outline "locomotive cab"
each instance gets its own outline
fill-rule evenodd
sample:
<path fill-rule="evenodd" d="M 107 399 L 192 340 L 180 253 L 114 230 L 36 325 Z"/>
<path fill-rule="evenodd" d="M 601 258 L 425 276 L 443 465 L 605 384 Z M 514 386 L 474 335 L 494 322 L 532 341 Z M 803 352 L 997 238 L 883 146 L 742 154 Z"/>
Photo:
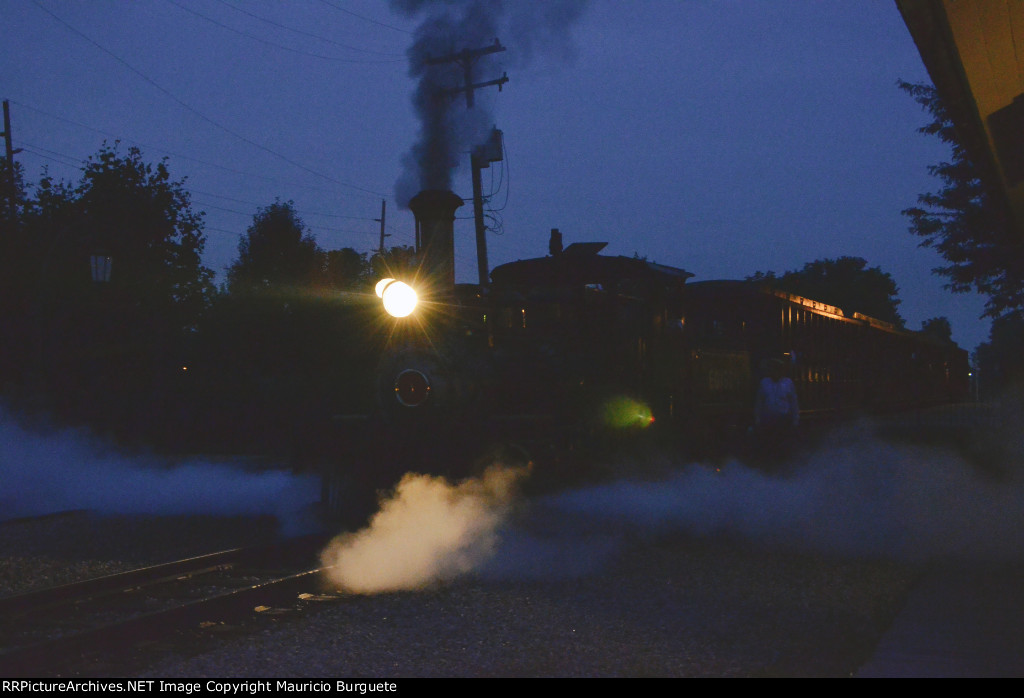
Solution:
<path fill-rule="evenodd" d="M 577 243 L 549 257 L 524 260 L 499 266 L 492 271 L 494 318 L 490 325 L 499 385 L 505 386 L 503 411 L 529 413 L 542 405 L 553 419 L 591 429 L 642 429 L 670 414 L 672 380 L 662 365 L 670 355 L 670 345 L 682 343 L 682 286 L 691 273 L 633 258 L 599 256 L 606 243 Z"/>

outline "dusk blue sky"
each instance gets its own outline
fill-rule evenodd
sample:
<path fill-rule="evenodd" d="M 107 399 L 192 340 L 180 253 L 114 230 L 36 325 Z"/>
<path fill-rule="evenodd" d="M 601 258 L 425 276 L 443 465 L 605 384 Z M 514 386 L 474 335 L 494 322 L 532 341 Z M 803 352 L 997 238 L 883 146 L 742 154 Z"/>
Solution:
<path fill-rule="evenodd" d="M 893 1 L 592 0 L 568 32 L 570 43 L 539 39 L 529 60 L 523 58 L 524 37 L 498 32 L 508 50 L 480 68 L 479 81 L 509 73 L 509 84 L 476 93 L 505 136 L 508 160 L 483 175 L 501 219 L 501 235 L 489 235 L 491 265 L 546 254 L 549 228 L 559 227 L 566 241 L 609 241 L 608 254 L 639 255 L 693 272 L 696 280 L 743 277 L 759 270 L 787 271 L 822 257 L 858 256 L 892 274 L 900 288 L 901 312 L 912 329 L 931 316 L 948 315 L 958 343 L 971 350 L 988 336 L 980 297 L 949 294 L 931 270 L 943 261 L 909 234 L 901 210 L 915 204 L 918 194 L 938 188 L 926 168 L 949 156 L 945 146 L 915 131 L 929 118 L 895 83 L 927 81 L 927 74 Z M 387 198 L 388 244 L 413 244 L 413 217 L 395 204 L 395 184 L 419 127 L 410 102 L 415 86 L 404 55 L 420 20 L 397 13 L 384 0 L 90 0 L 2 0 L 0 97 L 11 100 L 12 132 L 30 183 L 47 167 L 54 177 L 77 182 L 82 161 L 114 138 L 141 148 L 147 160 L 167 157 L 173 178 L 185 178 L 196 210 L 206 211 L 206 263 L 222 278 L 255 211 L 278 198 L 291 201 L 322 247 L 369 251 L 377 246 L 381 198 Z M 469 204 L 456 224 L 458 279 L 471 282 L 477 278 Z M 455 173 L 453 190 L 468 200 L 471 192 L 468 166 Z"/>

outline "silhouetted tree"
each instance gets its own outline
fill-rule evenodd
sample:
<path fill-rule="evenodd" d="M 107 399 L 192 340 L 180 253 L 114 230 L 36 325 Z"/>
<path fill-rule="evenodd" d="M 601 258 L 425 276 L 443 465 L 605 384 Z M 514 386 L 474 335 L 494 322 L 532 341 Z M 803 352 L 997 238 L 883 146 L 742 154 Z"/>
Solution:
<path fill-rule="evenodd" d="M 360 253 L 353 249 L 347 247 L 337 250 L 332 250 L 325 253 L 321 284 L 325 287 L 333 289 L 348 290 L 360 289 L 367 286 L 372 272 L 366 253 Z"/>
<path fill-rule="evenodd" d="M 952 330 L 950 322 L 947 317 L 941 316 L 926 320 L 922 322 L 921 332 L 941 341 L 948 342 L 952 342 Z"/>
<path fill-rule="evenodd" d="M 240 257 L 228 268 L 228 289 L 230 293 L 267 291 L 310 286 L 321 276 L 324 263 L 324 254 L 294 209 L 294 202 L 277 202 L 259 209 L 245 235 L 241 237 L 238 247 Z"/>
<path fill-rule="evenodd" d="M 75 189 L 77 216 L 75 235 L 85 244 L 90 254 L 102 252 L 112 256 L 111 283 L 124 289 L 144 312 L 166 317 L 176 329 L 187 328 L 207 305 L 213 292 L 212 271 L 201 265 L 201 255 L 205 245 L 201 213 L 193 212 L 189 193 L 183 189 L 183 181 L 171 181 L 166 159 L 154 166 L 143 161 L 140 149 L 131 148 L 124 157 L 115 148 L 105 148 L 86 163 L 81 184 Z"/>
<path fill-rule="evenodd" d="M 0 233 L 6 236 L 13 227 L 20 214 L 24 199 L 24 170 L 20 163 L 15 161 L 13 170 L 14 182 L 10 182 L 6 157 L 0 155 Z M 13 192 L 13 210 L 10 197 Z"/>
<path fill-rule="evenodd" d="M 902 211 L 911 220 L 910 231 L 924 239 L 921 245 L 934 247 L 950 264 L 934 271 L 950 280 L 946 287 L 955 292 L 967 292 L 973 288 L 988 296 L 985 315 L 996 317 L 1009 310 L 1024 307 L 1024 243 L 1012 233 L 1009 222 L 1000 207 L 993 205 L 990 195 L 957 135 L 951 118 L 934 87 L 899 81 L 898 86 L 912 96 L 932 117 L 932 122 L 917 131 L 936 137 L 951 147 L 951 159 L 929 167 L 929 172 L 940 181 L 941 187 L 937 192 L 921 194 L 918 198 L 919 205 Z"/>
<path fill-rule="evenodd" d="M 903 327 L 904 321 L 896 308 L 900 304 L 897 285 L 890 275 L 877 267 L 868 268 L 865 259 L 845 256 L 835 259 L 823 259 L 808 263 L 800 270 L 790 271 L 778 276 L 773 272 L 757 272 L 747 280 L 767 283 L 775 288 L 840 307 L 847 313 L 858 312 Z"/>
<path fill-rule="evenodd" d="M 25 368 L 22 364 L 26 351 L 23 338 L 25 321 L 33 314 L 27 306 L 28 265 L 26 259 L 28 254 L 27 239 L 20 232 L 18 224 L 24 199 L 23 171 L 19 163 L 15 163 L 14 193 L 16 201 L 13 213 L 9 204 L 9 184 L 6 158 L 0 156 L 0 382 L 6 385 L 8 378 L 22 374 Z"/>
<path fill-rule="evenodd" d="M 172 181 L 165 160 L 154 166 L 144 161 L 140 149 L 132 148 L 123 156 L 116 146 L 106 146 L 84 163 L 82 178 L 78 186 L 53 181 L 45 171 L 32 199 L 26 200 L 18 235 L 24 257 L 18 261 L 29 283 L 39 292 L 52 295 L 55 289 L 71 296 L 59 299 L 62 304 L 73 301 L 91 287 L 90 255 L 101 254 L 112 258 L 109 295 L 114 295 L 146 316 L 174 329 L 187 328 L 207 305 L 213 292 L 212 272 L 200 263 L 205 240 L 202 230 L 202 214 L 192 211 L 190 197 L 180 181 Z"/>
<path fill-rule="evenodd" d="M 414 248 L 410 246 L 396 246 L 375 254 L 371 259 L 372 275 L 375 280 L 387 277 L 407 279 L 415 275 L 419 261 Z"/>
<path fill-rule="evenodd" d="M 26 373 L 41 381 L 34 390 L 61 399 L 74 410 L 84 409 L 117 422 L 110 410 L 117 409 L 122 417 L 148 412 L 138 401 L 159 402 L 182 342 L 208 305 L 213 293 L 212 272 L 200 263 L 203 249 L 202 214 L 192 211 L 189 195 L 180 182 L 172 180 L 165 160 L 154 165 L 146 162 L 138 148 L 131 148 L 123 155 L 116 145 L 104 147 L 85 162 L 78 185 L 55 182 L 45 172 L 32 197 L 27 199 L 12 243 L 17 249 L 17 305 L 7 326 L 20 349 Z M 113 259 L 109 282 L 95 285 L 91 277 L 90 256 L 100 254 Z M 106 400 L 107 411 L 97 407 L 97 400 Z"/>
<path fill-rule="evenodd" d="M 366 411 L 366 406 L 352 407 L 351 400 L 372 396 L 372 368 L 379 355 L 372 335 L 373 321 L 366 313 L 377 308 L 334 290 L 367 290 L 370 269 L 366 254 L 347 248 L 324 252 L 316 243 L 290 203 L 278 201 L 258 211 L 239 245 L 239 257 L 228 270 L 228 293 L 222 295 L 202 327 L 200 335 L 202 363 L 195 388 L 211 410 L 207 422 L 217 425 L 210 438 L 232 437 L 261 450 L 299 454 L 325 449 L 332 433 L 330 415 Z"/>
<path fill-rule="evenodd" d="M 993 320 L 988 341 L 979 345 L 973 357 L 978 370 L 980 383 L 983 396 L 989 397 L 1011 387 L 1019 389 L 1021 382 L 1024 378 L 1024 313 L 1015 310 Z"/>

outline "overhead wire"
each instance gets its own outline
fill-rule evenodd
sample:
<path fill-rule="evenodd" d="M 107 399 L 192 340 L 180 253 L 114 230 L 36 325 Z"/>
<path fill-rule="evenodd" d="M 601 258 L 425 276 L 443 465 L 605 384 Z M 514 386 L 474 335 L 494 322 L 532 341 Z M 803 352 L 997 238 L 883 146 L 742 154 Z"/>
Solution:
<path fill-rule="evenodd" d="M 506 184 L 506 197 L 505 201 L 500 208 L 495 208 L 490 205 L 493 197 L 505 182 L 505 177 L 507 154 L 507 150 L 504 143 L 504 139 L 502 139 L 502 146 L 503 154 L 499 171 L 499 181 L 496 189 L 493 183 L 494 177 L 494 171 L 491 172 L 491 192 L 486 199 L 488 206 L 485 215 L 488 221 L 487 229 L 491 231 L 494 235 L 500 236 L 504 236 L 504 222 L 500 212 L 504 210 L 508 202 L 508 188 Z"/>
<path fill-rule="evenodd" d="M 83 161 L 75 156 L 49 149 L 37 144 L 20 141 L 25 147 L 27 152 L 31 152 L 38 157 L 44 158 L 65 166 L 81 169 Z M 266 205 L 255 201 L 242 199 L 200 190 L 186 185 L 182 188 L 192 193 L 222 199 L 259 207 Z M 362 221 L 374 221 L 379 220 L 368 216 L 357 216 L 319 211 L 301 211 L 303 216 L 313 216 Z M 221 207 L 222 210 L 243 213 L 234 210 Z M 50 153 L 49 157 L 43 153 Z"/>
<path fill-rule="evenodd" d="M 236 6 L 224 0 L 217 0 L 222 4 L 236 11 L 265 23 L 305 36 L 317 39 L 353 51 L 399 58 L 404 62 L 404 53 L 385 52 L 359 48 L 338 42 L 332 39 L 313 33 L 287 26 L 263 17 Z"/>
<path fill-rule="evenodd" d="M 204 114 L 181 99 L 123 59 L 88 36 L 47 8 L 37 0 L 32 0 L 33 4 L 71 31 L 111 57 L 132 72 L 197 117 L 221 130 L 254 147 L 272 155 L 308 173 L 343 187 L 385 198 L 386 194 L 338 180 L 328 175 L 317 171 L 247 137 L 236 132 Z"/>
<path fill-rule="evenodd" d="M 302 215 L 309 216 L 318 216 L 345 219 L 364 221 L 378 221 L 379 219 L 363 216 L 355 216 L 331 213 L 311 211 L 304 211 Z M 261 207 L 266 205 L 262 203 L 225 196 L 199 190 L 192 188 L 188 189 L 194 193 L 219 198 L 245 204 Z"/>
<path fill-rule="evenodd" d="M 57 115 L 19 101 L 9 100 L 11 104 L 42 114 L 50 118 L 89 130 L 112 139 L 142 147 L 147 149 L 246 177 L 260 179 L 278 184 L 282 184 L 290 187 L 335 194 L 335 190 L 297 182 L 255 172 L 247 172 L 206 160 L 187 155 L 159 146 L 148 144 L 127 136 L 115 134 L 62 116 Z"/>
<path fill-rule="evenodd" d="M 385 59 L 349 59 L 319 54 L 290 47 L 248 33 L 232 27 L 190 8 L 184 6 L 175 0 L 165 0 L 170 4 L 180 9 L 226 30 L 255 41 L 269 45 L 279 49 L 320 59 L 348 63 L 372 64 L 391 63 L 401 63 L 405 61 L 401 58 Z M 345 46 L 350 50 L 360 50 Z"/>
<path fill-rule="evenodd" d="M 338 6 L 326 0 L 321 0 L 321 2 L 331 8 L 370 23 L 407 34 L 413 34 L 413 32 L 411 31 L 375 20 L 356 13 L 344 8 Z"/>
<path fill-rule="evenodd" d="M 489 168 L 490 172 L 490 181 L 489 192 L 486 198 L 489 199 L 499 192 L 504 180 L 504 164 L 503 164 L 496 168 L 493 167 Z M 495 184 L 495 175 L 494 173 L 497 168 L 498 172 L 498 182 Z"/>
<path fill-rule="evenodd" d="M 510 196 L 510 183 L 511 179 L 510 172 L 510 160 L 507 148 L 503 138 L 502 140 L 503 155 L 502 164 L 502 182 L 506 179 L 508 180 L 505 184 L 505 199 L 501 206 L 494 210 L 499 211 L 504 210 L 507 206 Z"/>
<path fill-rule="evenodd" d="M 341 181 L 315 170 L 237 132 L 202 113 L 125 60 L 46 7 L 37 0 L 33 0 L 33 4 L 67 29 L 119 63 L 131 72 L 188 111 L 209 124 L 251 146 L 268 153 L 300 169 L 339 186 L 387 199 L 383 193 Z M 239 170 L 156 146 L 148 145 L 134 139 L 110 133 L 23 103 L 17 103 L 23 107 L 62 121 L 91 130 L 119 141 L 123 140 L 144 147 L 181 158 L 248 177 L 254 177 L 281 182 L 279 178 Z M 81 165 L 81 160 L 72 156 L 47 149 L 33 144 L 33 154 L 68 167 Z M 309 226 L 326 232 L 363 235 L 376 235 L 372 232 L 332 228 L 324 226 Z M 190 193 L 255 205 L 256 203 L 222 195 L 186 188 Z M 307 212 L 302 215 L 322 216 L 358 220 L 375 220 L 371 218 L 321 212 Z M 326 3 L 335 9 L 365 20 L 407 33 L 412 33 L 361 16 L 339 7 Z M 218 24 L 217 22 L 185 7 L 173 0 L 168 1 L 182 10 Z M 199 203 L 203 206 L 242 215 L 251 214 L 225 207 Z M 204 226 L 207 230 L 232 234 L 237 233 L 212 226 Z M 392 224 L 387 224 L 385 228 L 397 233 L 397 228 Z M 317 186 L 299 185 L 305 188 L 323 190 Z M 263 19 L 242 10 L 238 10 L 257 19 Z M 221 24 L 223 28 L 234 31 L 231 27 Z"/>
<path fill-rule="evenodd" d="M 262 207 L 259 203 L 211 193 L 184 186 L 182 188 L 193 196 L 192 204 L 201 209 L 212 209 L 235 214 L 248 218 L 253 216 L 252 212 L 239 210 L 213 204 L 196 199 L 194 195 L 207 196 Z M 62 165 L 80 167 L 81 163 L 74 156 L 56 151 L 31 143 L 20 141 L 25 152 L 29 152 L 38 157 L 53 161 Z M 333 234 L 347 234 L 363 236 L 377 236 L 377 231 L 367 231 L 316 225 L 304 224 L 307 228 Z M 360 217 L 311 211 L 296 210 L 297 215 L 301 218 L 312 216 L 320 216 L 353 220 L 372 221 L 376 219 L 365 217 Z M 233 235 L 241 235 L 240 231 L 230 231 L 212 226 L 204 225 L 203 231 L 209 230 L 227 233 Z"/>
<path fill-rule="evenodd" d="M 236 215 L 249 219 L 254 215 L 254 211 L 244 211 L 203 201 L 200 197 L 211 197 L 258 207 L 265 205 L 258 202 L 214 193 L 184 185 L 183 189 L 192 195 L 191 204 L 201 212 L 210 209 Z M 21 140 L 25 151 L 65 166 L 81 168 L 82 161 L 74 156 Z M 318 237 L 325 235 L 354 235 L 364 238 L 376 239 L 380 230 L 369 231 L 310 224 L 303 220 L 304 227 L 316 233 Z M 296 213 L 302 220 L 311 217 L 324 217 L 372 222 L 376 222 L 380 219 L 297 209 Z M 239 238 L 245 234 L 245 230 L 239 229 L 231 230 L 204 222 L 202 228 L 205 234 L 224 235 Z M 503 234 L 503 224 L 500 218 L 488 212 L 489 228 L 497 235 Z M 476 259 L 461 253 L 456 253 L 455 258 L 463 265 L 475 267 Z M 385 229 L 389 231 L 392 238 L 403 234 L 393 223 L 385 223 Z M 460 218 L 468 219 L 472 216 Z"/>
<path fill-rule="evenodd" d="M 376 231 L 365 231 L 349 229 L 335 228 L 324 226 L 309 224 L 303 221 L 304 227 L 313 230 L 320 230 L 333 233 L 364 235 L 376 235 Z M 196 205 L 203 208 L 210 208 L 243 216 L 249 218 L 253 216 L 253 212 L 242 211 L 207 203 L 196 201 Z M 304 213 L 300 210 L 296 210 L 295 213 L 301 219 L 310 214 Z"/>
<path fill-rule="evenodd" d="M 19 146 L 26 152 L 30 152 L 38 157 L 53 161 L 68 167 L 81 167 L 81 161 L 77 161 L 74 157 L 66 154 L 57 152 L 38 145 L 21 140 L 19 140 Z M 63 158 L 71 162 L 63 161 L 57 158 Z"/>

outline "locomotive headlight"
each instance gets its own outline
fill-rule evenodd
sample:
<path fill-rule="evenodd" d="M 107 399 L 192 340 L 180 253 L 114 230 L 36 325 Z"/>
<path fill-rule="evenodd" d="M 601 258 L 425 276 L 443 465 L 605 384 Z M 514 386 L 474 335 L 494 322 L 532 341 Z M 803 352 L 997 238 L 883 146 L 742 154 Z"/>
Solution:
<path fill-rule="evenodd" d="M 378 298 L 383 298 L 383 294 L 384 290 L 387 286 L 396 280 L 392 278 L 384 278 L 379 280 L 375 286 L 375 292 Z"/>
<path fill-rule="evenodd" d="M 418 296 L 415 290 L 410 286 L 401 281 L 392 280 L 381 289 L 380 294 L 385 310 L 394 317 L 406 317 L 414 311 L 418 302 Z M 383 283 L 378 282 L 378 287 Z"/>

